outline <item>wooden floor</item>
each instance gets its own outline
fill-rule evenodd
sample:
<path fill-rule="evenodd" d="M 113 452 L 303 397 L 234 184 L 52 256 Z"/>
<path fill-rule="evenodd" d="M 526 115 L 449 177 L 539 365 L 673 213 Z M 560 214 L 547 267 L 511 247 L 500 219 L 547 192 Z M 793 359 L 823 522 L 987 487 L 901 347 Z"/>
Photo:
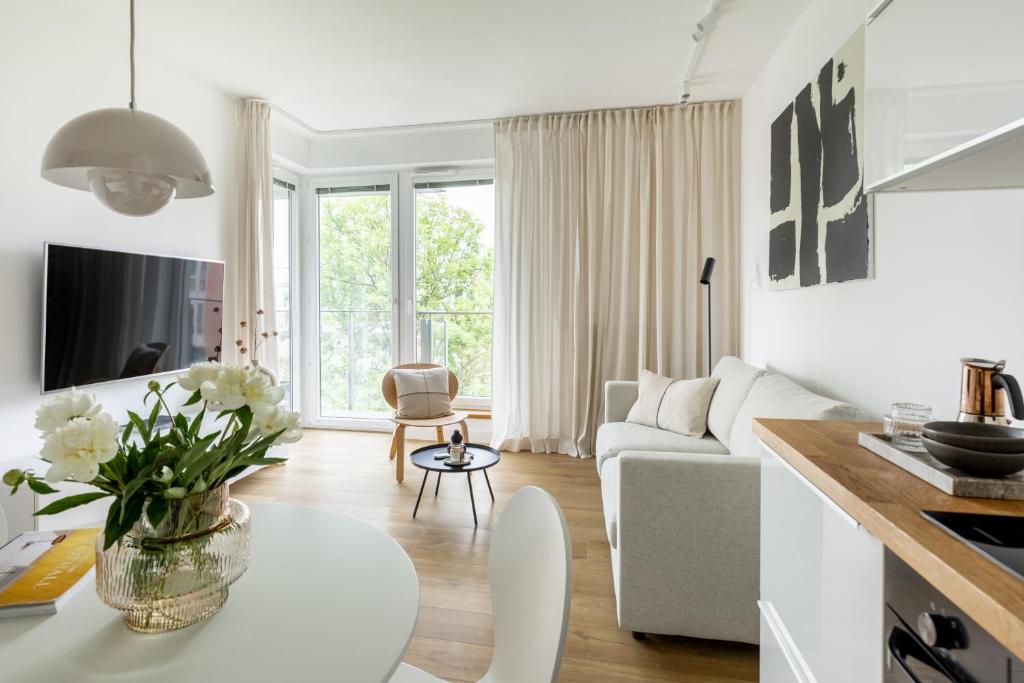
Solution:
<path fill-rule="evenodd" d="M 510 495 L 524 485 L 536 485 L 549 491 L 562 506 L 571 530 L 574 563 L 571 619 L 560 680 L 566 682 L 671 681 L 717 683 L 757 680 L 757 647 L 681 638 L 653 637 L 639 643 L 617 627 L 608 545 L 602 514 L 599 480 L 592 460 L 581 460 L 562 455 L 503 454 L 502 462 L 489 472 L 497 501 L 493 507 L 481 476 L 474 477 L 480 527 L 474 528 L 465 478 L 445 477 L 435 499 L 432 476 L 416 519 L 411 516 L 423 473 L 407 463 L 405 484 L 395 483 L 393 463 L 386 458 L 391 435 L 377 433 L 307 430 L 302 441 L 291 447 L 291 459 L 286 465 L 264 469 L 233 486 L 232 493 L 243 500 L 297 502 L 346 513 L 388 533 L 404 547 L 415 564 L 421 587 L 421 605 L 417 630 L 404 660 L 450 681 L 478 681 L 489 665 L 493 639 L 486 563 L 492 523 Z M 409 442 L 409 451 L 423 444 Z"/>

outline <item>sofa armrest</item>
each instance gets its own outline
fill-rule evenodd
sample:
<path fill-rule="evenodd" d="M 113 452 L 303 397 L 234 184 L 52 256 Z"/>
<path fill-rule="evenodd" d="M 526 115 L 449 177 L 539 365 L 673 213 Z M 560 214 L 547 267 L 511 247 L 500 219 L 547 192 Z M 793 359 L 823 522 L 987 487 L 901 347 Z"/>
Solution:
<path fill-rule="evenodd" d="M 605 422 L 624 422 L 630 410 L 637 399 L 639 383 L 635 381 L 612 380 L 605 383 Z"/>
<path fill-rule="evenodd" d="M 758 619 L 760 516 L 760 458 L 746 456 L 625 451 L 620 454 L 619 506 L 617 527 L 620 568 L 620 617 L 631 630 L 681 633 L 703 637 L 756 643 L 758 639 Z M 658 630 L 672 625 L 677 631 Z"/>

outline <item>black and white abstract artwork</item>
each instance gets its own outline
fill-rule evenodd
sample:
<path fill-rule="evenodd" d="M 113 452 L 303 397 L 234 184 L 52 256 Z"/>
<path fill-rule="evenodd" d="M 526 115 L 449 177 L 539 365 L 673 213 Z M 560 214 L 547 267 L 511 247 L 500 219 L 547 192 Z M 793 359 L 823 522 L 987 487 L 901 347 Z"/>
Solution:
<path fill-rule="evenodd" d="M 869 199 L 864 192 L 863 169 L 864 29 L 860 28 L 819 71 L 817 78 L 806 85 L 771 125 L 770 207 L 771 212 L 768 263 L 769 289 L 777 290 L 862 279 L 873 277 L 872 234 Z"/>

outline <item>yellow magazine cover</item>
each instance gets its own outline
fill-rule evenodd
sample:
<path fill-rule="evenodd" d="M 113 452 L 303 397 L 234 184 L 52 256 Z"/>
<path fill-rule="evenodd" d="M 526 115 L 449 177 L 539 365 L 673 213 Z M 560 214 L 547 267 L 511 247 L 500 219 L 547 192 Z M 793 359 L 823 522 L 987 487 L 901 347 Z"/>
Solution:
<path fill-rule="evenodd" d="M 95 563 L 95 543 L 99 529 L 79 529 L 67 531 L 33 532 L 21 534 L 0 549 L 0 612 L 32 605 L 56 604 L 61 597 L 66 595 L 87 575 L 93 570 Z"/>

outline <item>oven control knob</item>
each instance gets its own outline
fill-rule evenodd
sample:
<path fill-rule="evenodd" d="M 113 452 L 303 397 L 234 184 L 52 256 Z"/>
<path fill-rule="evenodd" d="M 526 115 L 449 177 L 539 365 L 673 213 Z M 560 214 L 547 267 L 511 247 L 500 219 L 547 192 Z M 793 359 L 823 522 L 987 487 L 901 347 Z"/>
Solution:
<path fill-rule="evenodd" d="M 923 612 L 917 617 L 917 633 L 927 646 L 951 650 L 965 648 L 967 644 L 967 638 L 962 622 L 954 617 L 949 617 L 933 613 Z"/>

